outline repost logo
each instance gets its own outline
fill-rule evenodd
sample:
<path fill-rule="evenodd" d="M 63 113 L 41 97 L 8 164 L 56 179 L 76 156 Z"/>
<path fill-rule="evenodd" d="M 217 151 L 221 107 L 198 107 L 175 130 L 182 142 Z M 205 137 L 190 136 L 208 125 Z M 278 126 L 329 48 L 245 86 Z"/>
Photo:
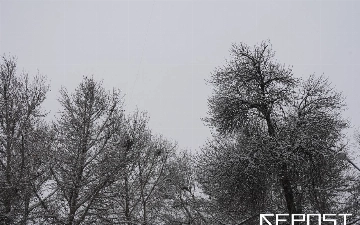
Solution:
<path fill-rule="evenodd" d="M 260 214 L 260 225 L 278 225 L 287 224 L 284 222 L 290 222 L 291 220 L 291 225 L 299 224 L 294 222 L 306 222 L 306 225 L 321 225 L 323 221 L 324 223 L 322 224 L 330 224 L 324 222 L 332 222 L 332 225 L 337 225 L 337 221 L 342 221 L 342 225 L 346 225 L 347 223 L 347 217 L 353 215 L 351 214 L 292 214 L 290 217 L 289 214 Z M 269 222 L 271 221 L 275 221 L 273 223 Z"/>

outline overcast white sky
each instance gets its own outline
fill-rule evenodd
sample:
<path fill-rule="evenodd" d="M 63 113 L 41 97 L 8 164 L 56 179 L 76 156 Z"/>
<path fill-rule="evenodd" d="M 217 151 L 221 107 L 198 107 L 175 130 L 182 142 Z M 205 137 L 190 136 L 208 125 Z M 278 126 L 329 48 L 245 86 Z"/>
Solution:
<path fill-rule="evenodd" d="M 145 1 L 107 0 L 89 1 L 81 0 L 67 1 L 48 0 L 40 1 L 27 0 L 19 1 L 0 1 L 0 54 L 10 54 L 18 57 L 19 71 L 24 70 L 34 75 L 38 70 L 49 78 L 51 89 L 44 107 L 54 115 L 60 106 L 57 102 L 60 87 L 65 86 L 71 91 L 78 85 L 84 75 L 91 76 L 103 81 L 107 89 L 114 87 L 121 89 L 125 97 L 126 109 L 130 112 L 137 108 L 148 111 L 150 118 L 150 126 L 156 132 L 178 142 L 180 147 L 196 150 L 211 136 L 209 130 L 199 118 L 207 116 L 207 98 L 211 92 L 204 80 L 209 78 L 215 67 L 224 65 L 225 59 L 229 58 L 229 50 L 232 43 L 244 42 L 250 45 L 269 39 L 273 45 L 278 61 L 293 66 L 295 77 L 306 77 L 314 73 L 318 75 L 324 74 L 346 98 L 348 109 L 343 115 L 351 121 L 354 128 L 360 128 L 360 89 L 359 85 L 360 77 L 360 1 L 299 0 L 293 1 L 288 0 L 278 1 L 270 0 L 258 1 L 235 0 L 231 1 L 181 0 Z"/>

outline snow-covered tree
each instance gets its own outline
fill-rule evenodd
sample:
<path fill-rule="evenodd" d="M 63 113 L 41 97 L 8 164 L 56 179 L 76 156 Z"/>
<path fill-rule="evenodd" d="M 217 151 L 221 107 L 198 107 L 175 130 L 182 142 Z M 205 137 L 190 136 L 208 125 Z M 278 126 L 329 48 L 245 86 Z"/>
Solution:
<path fill-rule="evenodd" d="M 29 221 L 35 220 L 37 207 L 37 195 L 41 192 L 43 185 L 47 179 L 46 168 L 48 155 L 47 150 L 48 141 L 47 138 L 48 131 L 47 127 L 42 119 L 44 115 L 41 109 L 41 105 L 45 99 L 48 87 L 45 83 L 45 78 L 39 74 L 32 79 L 25 72 L 19 75 L 16 71 L 16 59 L 11 57 L 3 57 L 0 66 L 0 174 L 0 224 L 28 224 Z"/>
<path fill-rule="evenodd" d="M 163 222 L 161 224 L 171 225 L 169 224 L 182 224 L 203 225 L 212 224 L 212 219 L 208 209 L 209 207 L 207 200 L 199 188 L 199 186 L 196 181 L 195 162 L 194 157 L 191 153 L 183 151 L 171 158 L 166 175 L 167 178 L 162 186 L 159 196 L 163 199 L 162 210 L 158 220 Z"/>
<path fill-rule="evenodd" d="M 111 222 L 103 220 L 103 224 L 107 222 L 123 224 L 158 224 L 161 207 L 163 199 L 159 194 L 164 187 L 163 187 L 167 178 L 168 162 L 173 155 L 175 150 L 175 145 L 160 136 L 153 134 L 148 126 L 148 118 L 145 112 L 136 111 L 126 119 L 124 130 L 117 134 L 122 143 L 123 148 L 117 148 L 126 160 L 126 164 L 122 172 L 118 174 L 114 183 L 107 191 L 109 209 L 107 218 L 112 218 Z"/>
<path fill-rule="evenodd" d="M 304 81 L 294 78 L 291 68 L 285 66 L 277 62 L 274 58 L 275 54 L 269 42 L 263 42 L 252 48 L 242 43 L 238 45 L 234 44 L 231 50 L 231 60 L 223 67 L 217 68 L 208 82 L 213 86 L 213 94 L 209 99 L 209 116 L 205 120 L 209 126 L 215 130 L 214 139 L 205 147 L 199 164 L 201 168 L 200 179 L 206 194 L 213 197 L 219 203 L 224 206 L 228 213 L 250 217 L 254 213 L 268 211 L 287 212 L 291 214 L 307 211 L 316 212 L 328 212 L 334 208 L 333 199 L 335 187 L 342 185 L 341 173 L 346 167 L 345 163 L 337 159 L 336 155 L 340 148 L 342 137 L 342 130 L 347 127 L 347 122 L 340 117 L 344 105 L 341 95 L 333 90 L 326 78 L 312 76 Z"/>
<path fill-rule="evenodd" d="M 95 207 L 96 203 L 101 200 L 101 197 L 106 188 L 113 183 L 117 173 L 122 170 L 123 165 L 116 162 L 118 157 L 113 150 L 114 147 L 111 141 L 113 136 L 122 127 L 122 102 L 121 97 L 117 91 L 108 92 L 97 82 L 92 78 L 85 77 L 73 94 L 69 94 L 66 89 L 62 89 L 60 101 L 62 108 L 60 116 L 54 125 L 55 137 L 52 146 L 52 157 L 50 169 L 52 177 L 52 190 L 56 192 L 50 202 L 44 202 L 44 208 L 55 223 L 70 225 L 85 224 L 91 224 L 96 223 L 98 215 L 102 210 Z"/>

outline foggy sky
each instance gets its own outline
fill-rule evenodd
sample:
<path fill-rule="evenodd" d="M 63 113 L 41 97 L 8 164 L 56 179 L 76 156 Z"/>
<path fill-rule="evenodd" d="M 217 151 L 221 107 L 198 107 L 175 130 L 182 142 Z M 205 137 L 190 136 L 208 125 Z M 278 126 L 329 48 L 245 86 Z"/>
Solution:
<path fill-rule="evenodd" d="M 39 73 L 47 75 L 51 88 L 43 108 L 50 111 L 51 120 L 59 109 L 58 99 L 60 86 L 65 86 L 72 92 L 84 76 L 94 76 L 97 80 L 102 80 L 106 89 L 119 88 L 125 96 L 125 103 L 128 114 L 136 108 L 148 111 L 150 118 L 150 127 L 157 133 L 178 142 L 180 147 L 195 150 L 202 146 L 211 133 L 199 118 L 206 117 L 207 107 L 207 98 L 211 93 L 211 87 L 205 84 L 216 67 L 223 66 L 230 55 L 229 50 L 232 43 L 242 42 L 253 45 L 269 39 L 276 54 L 275 58 L 282 63 L 293 66 L 294 76 L 299 77 L 306 77 L 312 74 L 320 75 L 324 74 L 346 98 L 347 110 L 343 115 L 351 121 L 353 128 L 349 132 L 350 138 L 355 129 L 360 127 L 359 81 L 360 61 L 360 1 L 332 1 L 290 0 L 276 1 L 272 0 L 256 1 L 235 0 L 231 1 L 181 0 L 113 1 L 79 1 L 42 0 L 5 1 L 0 0 L 0 54 L 15 55 L 18 59 L 18 71 L 26 70 L 30 75 Z"/>

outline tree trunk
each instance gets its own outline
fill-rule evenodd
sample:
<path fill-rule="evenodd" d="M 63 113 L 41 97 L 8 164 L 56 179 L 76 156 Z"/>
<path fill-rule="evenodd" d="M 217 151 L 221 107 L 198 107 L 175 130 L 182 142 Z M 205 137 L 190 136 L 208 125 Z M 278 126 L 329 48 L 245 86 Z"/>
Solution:
<path fill-rule="evenodd" d="M 126 173 L 125 178 L 125 218 L 127 222 L 127 225 L 131 225 L 130 208 L 130 202 L 129 193 L 128 180 L 128 176 Z"/>
<path fill-rule="evenodd" d="M 289 178 L 287 169 L 287 165 L 284 163 L 281 167 L 280 175 L 280 179 L 281 183 L 284 193 L 287 206 L 288 212 L 290 215 L 293 214 L 298 213 L 296 207 L 294 195 L 291 185 L 291 182 Z"/>
<path fill-rule="evenodd" d="M 287 162 L 283 162 L 280 169 L 279 173 L 282 189 L 283 189 L 287 208 L 289 215 L 298 213 L 297 211 L 296 204 L 293 191 L 291 186 L 291 182 L 290 178 L 288 174 L 288 167 L 286 163 Z M 270 113 L 267 108 L 265 111 L 265 118 L 267 123 L 268 129 L 268 133 L 270 137 L 274 137 L 275 139 L 275 132 L 276 134 L 275 128 L 272 122 Z"/>

